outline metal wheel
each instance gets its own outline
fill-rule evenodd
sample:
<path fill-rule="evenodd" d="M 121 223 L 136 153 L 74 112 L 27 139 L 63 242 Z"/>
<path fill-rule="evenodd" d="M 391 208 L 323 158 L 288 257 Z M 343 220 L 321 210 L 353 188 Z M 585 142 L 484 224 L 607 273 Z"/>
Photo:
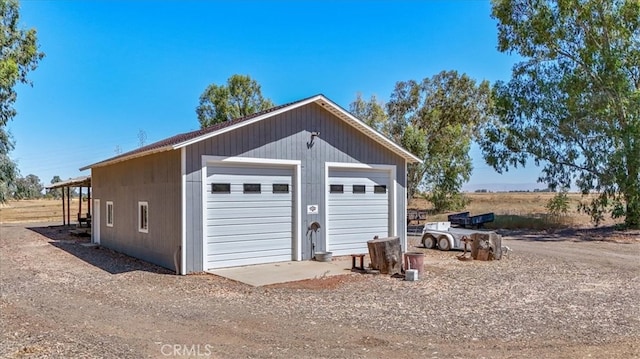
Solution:
<path fill-rule="evenodd" d="M 439 249 L 443 251 L 447 251 L 450 250 L 450 245 L 449 241 L 447 237 L 443 235 L 438 238 L 438 245 Z"/>
<path fill-rule="evenodd" d="M 436 242 L 435 238 L 431 235 L 426 234 L 422 239 L 423 246 L 428 249 L 432 249 L 435 248 L 436 244 Z"/>

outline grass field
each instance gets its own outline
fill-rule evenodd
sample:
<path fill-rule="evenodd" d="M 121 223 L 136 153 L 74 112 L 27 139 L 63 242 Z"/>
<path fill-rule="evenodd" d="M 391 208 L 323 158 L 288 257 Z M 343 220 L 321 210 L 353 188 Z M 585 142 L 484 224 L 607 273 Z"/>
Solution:
<path fill-rule="evenodd" d="M 491 228 L 518 229 L 518 228 L 543 229 L 566 227 L 581 227 L 592 226 L 589 216 L 577 211 L 578 204 L 583 198 L 578 194 L 569 194 L 570 202 L 570 211 L 566 216 L 558 217 L 550 216 L 545 206 L 554 195 L 553 193 L 470 193 L 465 195 L 471 200 L 464 210 L 476 214 L 491 212 L 496 213 L 496 221 L 486 227 Z M 61 200 L 46 200 L 33 200 L 13 201 L 0 206 L 0 223 L 37 222 L 50 222 L 54 221 L 62 223 L 62 205 Z M 413 199 L 409 204 L 409 208 L 431 209 L 430 203 L 423 199 Z M 79 200 L 75 197 L 71 203 L 71 218 L 73 224 L 77 218 Z M 447 213 L 429 216 L 427 221 L 446 221 Z M 606 218 L 602 225 L 611 225 L 622 222 Z M 87 212 L 87 203 L 85 200 L 82 204 L 82 212 Z"/>
<path fill-rule="evenodd" d="M 11 201 L 5 204 L 0 205 L 0 223 L 40 222 L 52 222 L 59 221 L 61 224 L 63 220 L 62 209 L 62 200 L 57 200 L 42 199 L 38 200 L 31 200 Z M 76 222 L 79 204 L 79 198 L 72 198 L 70 205 L 70 217 L 72 223 Z M 82 204 L 82 212 L 86 214 L 88 202 L 85 200 Z"/>
<path fill-rule="evenodd" d="M 580 201 L 588 201 L 590 198 L 583 198 L 581 194 L 575 193 L 569 193 L 569 212 L 564 216 L 553 216 L 549 214 L 545 204 L 554 197 L 555 193 L 521 192 L 513 192 L 511 193 L 470 193 L 464 194 L 470 201 L 463 211 L 469 211 L 472 215 L 490 212 L 496 213 L 496 220 L 485 227 L 490 228 L 517 229 L 543 229 L 567 227 L 581 227 L 594 226 L 589 216 L 576 210 Z M 432 208 L 430 203 L 423 199 L 412 199 L 409 204 L 409 208 L 424 209 Z M 446 221 L 447 213 L 429 216 L 428 221 Z M 615 221 L 607 217 L 600 225 L 614 225 L 623 221 Z"/>

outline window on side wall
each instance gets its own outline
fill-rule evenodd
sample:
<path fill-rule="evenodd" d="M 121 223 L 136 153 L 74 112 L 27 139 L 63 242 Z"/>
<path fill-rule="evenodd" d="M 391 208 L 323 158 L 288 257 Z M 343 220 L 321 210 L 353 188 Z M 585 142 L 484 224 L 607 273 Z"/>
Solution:
<path fill-rule="evenodd" d="M 138 202 L 138 230 L 139 232 L 148 233 L 148 203 L 146 202 Z"/>
<path fill-rule="evenodd" d="M 113 227 L 114 225 L 114 206 L 112 201 L 107 201 L 106 204 L 106 226 L 109 227 Z"/>

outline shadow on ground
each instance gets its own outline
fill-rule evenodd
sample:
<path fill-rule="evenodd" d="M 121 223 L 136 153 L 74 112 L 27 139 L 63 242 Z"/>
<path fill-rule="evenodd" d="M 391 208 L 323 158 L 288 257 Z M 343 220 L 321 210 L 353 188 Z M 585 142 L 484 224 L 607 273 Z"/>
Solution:
<path fill-rule="evenodd" d="M 88 247 L 81 244 L 90 244 L 90 238 L 86 236 L 71 234 L 75 227 L 59 226 L 43 226 L 37 227 L 26 227 L 30 230 L 50 239 L 49 244 L 62 250 L 94 266 L 112 274 L 118 274 L 136 271 L 143 271 L 161 274 L 174 274 L 174 272 L 147 262 L 120 253 L 103 247 Z"/>
<path fill-rule="evenodd" d="M 511 239 L 528 241 L 543 242 L 572 241 L 577 242 L 595 242 L 599 241 L 619 243 L 623 244 L 628 243 L 636 243 L 640 242 L 640 230 L 620 230 L 614 226 L 608 226 L 606 227 L 578 228 L 568 228 L 541 230 L 518 229 L 516 230 L 500 229 L 494 230 L 503 236 L 507 236 Z"/>
<path fill-rule="evenodd" d="M 503 220 L 503 217 L 509 217 L 512 222 L 514 217 L 519 218 L 514 222 L 525 223 L 530 222 L 537 219 L 532 217 L 509 215 L 496 215 L 496 221 L 479 230 L 483 230 L 494 231 L 503 236 L 507 236 L 514 240 L 519 240 L 541 242 L 573 241 L 586 242 L 594 242 L 599 241 L 619 243 L 636 243 L 640 242 L 640 230 L 621 230 L 615 226 L 593 227 L 584 228 L 574 227 L 546 227 L 543 225 L 531 228 L 517 228 L 510 227 L 508 222 Z M 407 225 L 407 235 L 411 237 L 421 237 L 424 225 Z"/>

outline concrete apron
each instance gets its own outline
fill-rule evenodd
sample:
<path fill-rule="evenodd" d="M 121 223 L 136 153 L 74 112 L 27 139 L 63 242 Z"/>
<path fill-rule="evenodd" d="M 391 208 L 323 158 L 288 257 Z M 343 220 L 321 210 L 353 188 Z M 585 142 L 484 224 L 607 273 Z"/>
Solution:
<path fill-rule="evenodd" d="M 318 279 L 323 277 L 347 274 L 351 273 L 351 257 L 346 258 L 335 258 L 330 262 L 318 262 L 313 260 L 284 262 L 235 267 L 210 270 L 208 272 L 219 276 L 247 284 L 256 287 L 289 282 L 311 279 Z"/>

